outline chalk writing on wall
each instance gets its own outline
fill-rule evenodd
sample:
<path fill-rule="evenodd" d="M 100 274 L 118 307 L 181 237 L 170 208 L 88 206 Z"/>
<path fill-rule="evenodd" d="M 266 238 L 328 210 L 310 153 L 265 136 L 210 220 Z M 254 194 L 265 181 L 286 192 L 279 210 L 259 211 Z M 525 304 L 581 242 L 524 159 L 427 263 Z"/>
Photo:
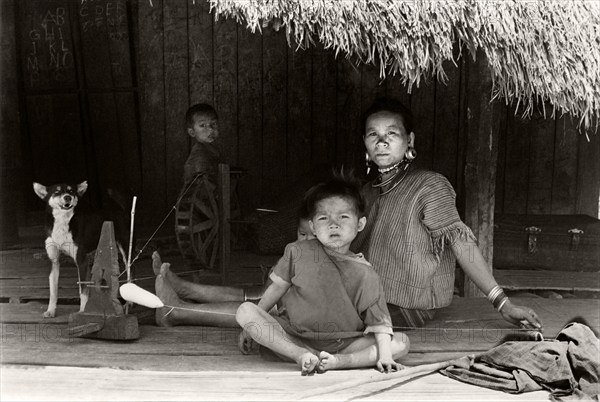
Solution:
<path fill-rule="evenodd" d="M 97 0 L 88 0 L 80 4 L 79 11 L 80 22 L 83 32 L 89 32 L 95 30 L 106 30 L 110 39 L 120 41 L 127 40 L 129 36 L 127 26 L 127 10 L 125 1 L 119 0 L 115 1 Z"/>
<path fill-rule="evenodd" d="M 70 44 L 68 26 L 68 14 L 66 8 L 62 7 L 55 8 L 46 10 L 41 16 L 41 22 L 35 23 L 28 33 L 28 51 L 26 55 L 26 69 L 28 73 L 29 83 L 31 87 L 36 87 L 41 79 L 41 74 L 49 74 L 48 79 L 59 82 L 63 82 L 69 79 L 69 70 L 74 69 L 74 58 Z"/>

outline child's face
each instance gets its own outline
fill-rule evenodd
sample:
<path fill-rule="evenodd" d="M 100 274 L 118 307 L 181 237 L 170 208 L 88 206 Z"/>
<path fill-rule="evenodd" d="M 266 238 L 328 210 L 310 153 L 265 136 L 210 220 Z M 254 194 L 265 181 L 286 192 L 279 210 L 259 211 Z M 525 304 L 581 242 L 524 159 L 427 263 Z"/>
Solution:
<path fill-rule="evenodd" d="M 310 240 L 315 238 L 314 234 L 312 232 L 309 221 L 308 219 L 300 219 L 297 231 L 297 240 L 299 241 L 306 240 Z"/>
<path fill-rule="evenodd" d="M 384 168 L 389 167 L 403 160 L 408 147 L 414 145 L 414 133 L 407 133 L 400 115 L 386 111 L 381 111 L 371 115 L 366 119 L 364 141 L 366 149 L 371 159 L 379 168 Z"/>
<path fill-rule="evenodd" d="M 318 202 L 316 206 L 316 211 L 310 222 L 311 229 L 321 243 L 326 247 L 344 254 L 349 252 L 350 245 L 356 236 L 358 232 L 363 230 L 366 221 L 366 217 L 359 218 L 353 204 L 342 198 L 338 196 L 326 198 Z"/>
<path fill-rule="evenodd" d="M 193 123 L 192 127 L 188 127 L 188 133 L 191 137 L 195 138 L 196 141 L 204 143 L 212 143 L 219 137 L 218 121 L 216 117 L 212 115 L 208 114 L 196 114 L 193 118 Z"/>

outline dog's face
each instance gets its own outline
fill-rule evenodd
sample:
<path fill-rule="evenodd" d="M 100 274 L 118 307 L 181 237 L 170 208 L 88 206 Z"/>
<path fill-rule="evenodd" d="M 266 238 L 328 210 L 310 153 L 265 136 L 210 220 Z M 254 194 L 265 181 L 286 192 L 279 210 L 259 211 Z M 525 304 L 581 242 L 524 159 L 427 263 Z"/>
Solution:
<path fill-rule="evenodd" d="M 34 192 L 53 209 L 69 210 L 74 208 L 77 204 L 80 197 L 84 194 L 87 189 L 87 181 L 84 181 L 76 185 L 66 184 L 64 183 L 47 186 L 37 183 L 33 183 Z"/>

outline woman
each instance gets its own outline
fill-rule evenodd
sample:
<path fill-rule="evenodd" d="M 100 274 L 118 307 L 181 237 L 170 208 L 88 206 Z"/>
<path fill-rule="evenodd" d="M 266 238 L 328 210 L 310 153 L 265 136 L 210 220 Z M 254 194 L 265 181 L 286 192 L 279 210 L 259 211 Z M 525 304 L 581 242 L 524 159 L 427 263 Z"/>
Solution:
<path fill-rule="evenodd" d="M 410 164 L 417 154 L 414 147 L 415 135 L 412 129 L 412 114 L 401 103 L 392 99 L 380 98 L 364 114 L 364 133 L 363 138 L 367 154 L 367 163 L 376 165 L 379 172 L 378 177 L 363 188 L 367 204 L 367 224 L 353 244 L 353 252 L 363 252 L 380 276 L 394 325 L 402 327 L 419 327 L 432 318 L 436 309 L 449 305 L 453 296 L 455 264 L 457 260 L 465 273 L 487 297 L 507 321 L 530 328 L 541 329 L 542 325 L 537 315 L 533 310 L 513 304 L 506 296 L 493 277 L 478 247 L 472 231 L 461 221 L 455 206 L 455 192 L 445 177 L 434 172 L 415 169 Z"/>

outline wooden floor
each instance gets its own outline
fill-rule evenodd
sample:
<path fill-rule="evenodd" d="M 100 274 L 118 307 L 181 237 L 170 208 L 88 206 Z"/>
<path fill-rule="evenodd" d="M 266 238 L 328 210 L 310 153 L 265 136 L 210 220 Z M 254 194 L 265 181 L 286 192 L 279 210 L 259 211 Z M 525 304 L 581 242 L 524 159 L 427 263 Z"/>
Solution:
<path fill-rule="evenodd" d="M 153 324 L 153 311 L 139 308 L 135 310 L 140 324 L 141 337 L 134 341 L 109 341 L 70 337 L 67 326 L 68 314 L 78 310 L 74 269 L 64 269 L 61 277 L 59 294 L 61 303 L 55 319 L 42 319 L 48 297 L 47 280 L 48 264 L 42 249 L 28 248 L 1 252 L 0 288 L 1 370 L 0 376 L 1 400 L 297 400 L 301 399 L 334 400 L 550 400 L 547 392 L 513 395 L 460 383 L 437 373 L 403 380 L 371 370 L 338 371 L 306 377 L 301 377 L 295 365 L 259 355 L 241 355 L 237 348 L 239 330 L 204 327 L 160 328 Z M 410 366 L 445 360 L 484 351 L 505 340 L 522 335 L 502 320 L 485 299 L 456 298 L 451 306 L 442 311 L 425 329 L 406 331 L 411 341 L 411 351 L 403 363 Z M 600 329 L 600 301 L 596 299 L 574 299 L 515 298 L 516 302 L 528 305 L 536 310 L 544 322 L 546 337 L 554 337 L 566 323 L 577 317 L 584 320 L 598 333 Z M 260 280 L 260 266 L 269 262 L 257 257 L 239 256 L 229 282 L 244 284 Z M 149 276 L 139 284 L 153 291 L 153 280 L 148 259 L 140 261 L 138 277 Z M 172 260 L 175 271 L 186 271 L 186 265 L 173 256 L 164 260 Z M 356 386 L 357 381 L 365 380 L 378 381 Z M 342 388 L 330 393 L 332 386 Z"/>

